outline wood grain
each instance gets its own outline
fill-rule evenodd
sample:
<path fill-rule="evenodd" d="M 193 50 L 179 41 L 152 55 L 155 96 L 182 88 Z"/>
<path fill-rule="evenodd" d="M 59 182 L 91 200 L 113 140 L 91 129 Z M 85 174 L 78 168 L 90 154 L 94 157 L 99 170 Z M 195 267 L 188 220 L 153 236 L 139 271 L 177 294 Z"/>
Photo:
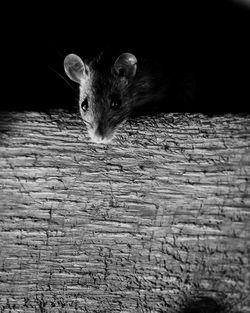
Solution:
<path fill-rule="evenodd" d="M 124 312 L 179 312 L 188 300 L 194 297 L 204 296 L 217 299 L 236 312 L 250 312 L 250 185 L 250 117 L 228 115 L 213 117 L 201 115 L 166 114 L 129 121 L 119 130 L 116 139 L 109 145 L 99 145 L 91 142 L 78 115 L 56 110 L 49 114 L 36 112 L 1 112 L 0 124 L 0 312 Z"/>

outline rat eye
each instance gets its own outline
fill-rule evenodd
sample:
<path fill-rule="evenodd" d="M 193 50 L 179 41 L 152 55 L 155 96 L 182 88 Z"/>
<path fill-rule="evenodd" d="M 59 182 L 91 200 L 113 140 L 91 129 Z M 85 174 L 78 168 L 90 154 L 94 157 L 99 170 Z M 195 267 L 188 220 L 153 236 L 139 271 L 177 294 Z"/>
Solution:
<path fill-rule="evenodd" d="M 82 105 L 80 105 L 82 110 L 85 112 L 88 110 L 88 101 L 86 97 L 85 100 L 80 104 Z"/>
<path fill-rule="evenodd" d="M 119 108 L 121 105 L 121 100 L 119 96 L 115 95 L 114 94 L 111 98 L 110 105 L 111 109 L 115 110 Z"/>
<path fill-rule="evenodd" d="M 125 69 L 123 68 L 119 68 L 118 71 L 118 75 L 121 77 L 125 76 Z"/>

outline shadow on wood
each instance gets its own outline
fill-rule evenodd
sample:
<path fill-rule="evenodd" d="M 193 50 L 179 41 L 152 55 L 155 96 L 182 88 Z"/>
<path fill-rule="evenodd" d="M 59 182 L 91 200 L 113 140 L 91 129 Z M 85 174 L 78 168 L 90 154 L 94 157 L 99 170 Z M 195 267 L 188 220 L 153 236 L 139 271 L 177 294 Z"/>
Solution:
<path fill-rule="evenodd" d="M 184 313 L 223 313 L 224 310 L 222 306 L 217 303 L 214 299 L 208 298 L 203 298 L 193 301 L 191 301 L 186 307 L 183 312 Z"/>

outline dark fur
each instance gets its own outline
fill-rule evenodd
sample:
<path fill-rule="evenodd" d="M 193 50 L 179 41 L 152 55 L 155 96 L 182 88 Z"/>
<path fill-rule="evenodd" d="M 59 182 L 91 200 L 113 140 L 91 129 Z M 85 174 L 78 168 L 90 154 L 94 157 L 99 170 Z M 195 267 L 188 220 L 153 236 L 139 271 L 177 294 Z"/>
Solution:
<path fill-rule="evenodd" d="M 93 76 L 91 84 L 92 97 L 91 106 L 92 113 L 96 124 L 98 125 L 97 130 L 98 135 L 104 137 L 108 134 L 114 132 L 117 127 L 132 114 L 135 109 L 142 106 L 146 103 L 155 103 L 163 100 L 167 95 L 170 79 L 166 73 L 168 71 L 161 65 L 144 60 L 138 60 L 137 71 L 134 77 L 128 78 L 117 76 L 113 70 L 115 58 L 111 58 L 110 55 L 101 54 L 101 56 L 89 63 Z M 115 110 L 111 109 L 112 96 L 118 96 L 121 100 L 121 106 Z"/>
<path fill-rule="evenodd" d="M 137 52 L 133 53 L 116 53 L 113 51 L 107 50 L 91 61 L 86 61 L 84 66 L 87 70 L 88 74 L 84 74 L 82 80 L 78 80 L 81 85 L 80 108 L 83 119 L 87 125 L 89 133 L 92 139 L 97 142 L 107 142 L 112 138 L 118 126 L 139 110 L 146 111 L 150 108 L 149 113 L 156 112 L 161 103 L 167 108 L 172 100 L 170 95 L 173 89 L 179 95 L 180 85 L 183 90 L 190 88 L 183 78 L 185 75 L 179 81 L 180 73 L 172 71 L 174 67 L 170 61 L 167 65 L 164 58 L 156 57 L 145 59 L 139 55 L 137 57 Z M 83 65 L 77 64 L 80 68 Z M 78 73 L 74 73 L 77 78 Z M 83 110 L 81 107 L 83 102 Z M 71 62 L 74 64 L 75 60 Z M 86 105 L 87 101 L 88 107 Z"/>

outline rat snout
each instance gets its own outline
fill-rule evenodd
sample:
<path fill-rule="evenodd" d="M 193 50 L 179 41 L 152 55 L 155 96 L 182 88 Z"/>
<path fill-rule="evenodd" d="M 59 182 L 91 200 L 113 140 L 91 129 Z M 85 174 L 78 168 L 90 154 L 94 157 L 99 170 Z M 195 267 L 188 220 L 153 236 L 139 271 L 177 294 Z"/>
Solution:
<path fill-rule="evenodd" d="M 107 126 L 104 121 L 100 121 L 98 124 L 93 127 L 88 129 L 89 135 L 93 142 L 98 143 L 109 143 L 112 139 L 114 135 L 112 130 L 109 128 Z"/>

